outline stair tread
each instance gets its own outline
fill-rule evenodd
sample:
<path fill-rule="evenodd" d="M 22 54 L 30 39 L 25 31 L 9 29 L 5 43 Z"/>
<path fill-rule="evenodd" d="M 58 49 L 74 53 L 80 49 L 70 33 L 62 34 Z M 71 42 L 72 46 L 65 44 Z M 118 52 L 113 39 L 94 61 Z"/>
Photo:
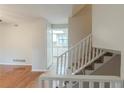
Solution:
<path fill-rule="evenodd" d="M 103 55 L 102 57 L 98 58 L 100 59 L 95 60 L 94 64 L 95 63 L 103 63 L 104 59 Z"/>
<path fill-rule="evenodd" d="M 104 62 L 106 62 L 110 59 L 111 59 L 112 56 L 104 56 Z"/>
<path fill-rule="evenodd" d="M 94 70 L 85 70 L 85 74 L 87 75 L 91 74 Z"/>
<path fill-rule="evenodd" d="M 85 67 L 85 69 L 90 70 L 94 70 L 94 63 L 90 64 L 89 66 Z"/>
<path fill-rule="evenodd" d="M 95 71 L 97 69 L 101 66 L 102 66 L 103 63 L 95 63 L 94 66 Z"/>
<path fill-rule="evenodd" d="M 103 55 L 105 56 L 112 56 L 114 54 L 112 53 L 108 52 Z"/>

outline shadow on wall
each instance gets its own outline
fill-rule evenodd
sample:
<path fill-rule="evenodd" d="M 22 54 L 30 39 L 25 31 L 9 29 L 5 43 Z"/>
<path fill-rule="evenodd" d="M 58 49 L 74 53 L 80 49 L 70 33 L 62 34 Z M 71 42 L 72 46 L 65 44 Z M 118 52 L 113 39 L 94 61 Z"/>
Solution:
<path fill-rule="evenodd" d="M 118 55 L 116 56 L 111 60 L 105 64 L 100 68 L 96 71 L 91 74 L 93 75 L 103 75 L 116 76 L 120 76 L 120 67 L 121 59 L 121 55 Z"/>

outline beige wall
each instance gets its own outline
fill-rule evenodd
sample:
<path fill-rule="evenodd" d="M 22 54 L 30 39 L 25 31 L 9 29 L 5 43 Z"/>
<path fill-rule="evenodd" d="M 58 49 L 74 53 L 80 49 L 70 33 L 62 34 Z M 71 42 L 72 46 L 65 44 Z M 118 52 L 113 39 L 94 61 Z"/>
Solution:
<path fill-rule="evenodd" d="M 120 76 L 120 67 L 121 57 L 122 56 L 118 55 L 116 56 L 111 60 L 104 65 L 100 68 L 91 74 L 94 75 L 107 75 L 116 76 Z"/>
<path fill-rule="evenodd" d="M 85 5 L 86 4 L 75 4 L 74 6 L 73 4 L 72 11 L 73 9 L 72 13 L 73 17 L 75 15 L 82 10 L 83 7 L 84 9 Z"/>
<path fill-rule="evenodd" d="M 93 42 L 93 46 L 96 47 L 108 49 L 121 51 L 121 77 L 124 78 L 124 42 L 123 44 L 124 36 L 124 5 L 120 5 L 116 4 L 115 5 L 111 5 L 107 4 L 109 5 L 92 5 L 93 9 L 92 10 L 93 17 L 92 15 L 92 24 L 93 22 L 92 26 Z"/>
<path fill-rule="evenodd" d="M 69 47 L 73 46 L 75 44 L 85 37 L 91 32 L 92 28 L 92 20 L 91 11 L 92 13 L 91 9 L 91 5 L 86 5 L 85 7 L 80 10 L 80 12 L 79 12 L 75 15 L 69 18 Z M 74 7 L 73 10 L 74 12 Z"/>

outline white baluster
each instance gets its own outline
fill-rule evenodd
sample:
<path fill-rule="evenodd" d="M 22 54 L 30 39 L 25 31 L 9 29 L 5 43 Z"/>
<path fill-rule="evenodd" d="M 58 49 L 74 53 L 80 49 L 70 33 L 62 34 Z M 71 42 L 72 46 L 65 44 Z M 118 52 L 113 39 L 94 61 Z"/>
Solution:
<path fill-rule="evenodd" d="M 64 87 L 63 84 L 63 80 L 59 80 L 59 88 L 63 88 Z"/>
<path fill-rule="evenodd" d="M 74 58 L 75 58 L 74 63 L 74 71 L 76 71 L 77 59 L 77 54 L 76 56 L 77 52 L 77 47 L 75 47 Z"/>
<path fill-rule="evenodd" d="M 38 77 L 37 82 L 37 87 L 40 88 L 42 87 L 42 82 L 41 77 Z"/>
<path fill-rule="evenodd" d="M 67 62 L 66 64 L 67 60 L 66 57 L 67 59 L 67 54 L 65 52 L 65 55 L 64 60 L 65 58 L 64 63 L 64 74 L 66 74 L 66 69 L 67 71 L 66 66 Z"/>
<path fill-rule="evenodd" d="M 82 45 L 82 60 L 81 65 L 83 68 L 84 63 L 85 51 L 85 42 L 83 42 Z"/>
<path fill-rule="evenodd" d="M 89 88 L 93 88 L 94 86 L 94 82 L 93 81 L 89 81 Z"/>
<path fill-rule="evenodd" d="M 88 55 L 88 39 L 86 39 L 86 44 L 85 48 L 86 46 L 85 50 L 86 48 L 85 55 L 85 64 L 86 64 L 88 60 L 87 61 Z"/>
<path fill-rule="evenodd" d="M 72 81 L 70 79 L 68 85 L 67 83 L 67 88 L 72 88 Z"/>
<path fill-rule="evenodd" d="M 74 62 L 75 58 L 74 54 L 75 50 L 74 48 L 71 52 L 72 56 L 71 58 L 72 66 L 72 72 L 74 72 Z"/>
<path fill-rule="evenodd" d="M 68 64 L 69 74 L 72 74 L 73 70 L 73 57 L 74 59 L 73 54 L 73 50 L 72 50 L 70 51 L 69 52 L 69 57 L 68 61 L 69 59 Z"/>
<path fill-rule="evenodd" d="M 110 81 L 110 88 L 115 88 L 115 81 Z"/>
<path fill-rule="evenodd" d="M 53 81 L 51 80 L 47 81 L 49 82 L 49 88 L 53 88 Z"/>
<path fill-rule="evenodd" d="M 76 55 L 76 71 L 78 68 L 78 60 L 79 48 L 79 44 L 76 49 L 77 50 Z"/>
<path fill-rule="evenodd" d="M 115 81 L 115 88 L 122 88 L 122 84 L 121 80 L 119 81 Z"/>
<path fill-rule="evenodd" d="M 99 87 L 102 88 L 104 88 L 104 82 L 102 81 L 99 82 Z"/>
<path fill-rule="evenodd" d="M 59 88 L 59 80 L 55 79 L 54 81 L 56 82 L 54 83 L 55 85 L 54 84 L 55 88 Z"/>
<path fill-rule="evenodd" d="M 73 65 L 72 67 L 73 59 L 73 52 L 72 54 L 73 51 L 72 50 L 68 52 L 69 59 L 68 60 L 70 61 L 66 61 L 69 63 L 67 64 L 66 62 L 66 67 L 67 67 L 66 71 L 68 75 L 71 75 L 72 73 L 72 69 Z M 67 55 L 67 54 L 66 53 L 66 55 Z"/>
<path fill-rule="evenodd" d="M 96 48 L 96 57 L 99 53 L 99 50 L 100 49 Z"/>
<path fill-rule="evenodd" d="M 60 69 L 60 73 L 62 76 L 63 72 L 63 54 L 61 57 Z"/>
<path fill-rule="evenodd" d="M 57 61 L 56 72 L 58 75 L 59 73 L 59 58 L 58 56 Z"/>
<path fill-rule="evenodd" d="M 101 48 L 100 50 L 100 54 L 103 52 Z"/>
<path fill-rule="evenodd" d="M 45 88 L 45 81 L 43 80 L 40 82 L 42 83 L 41 86 L 43 88 Z"/>
<path fill-rule="evenodd" d="M 92 45 L 91 38 L 90 36 L 89 45 L 89 56 L 88 60 L 90 63 L 91 57 L 92 50 L 91 52 Z"/>
<path fill-rule="evenodd" d="M 81 64 L 81 44 L 79 44 L 78 57 L 78 70 L 80 68 Z"/>
<path fill-rule="evenodd" d="M 79 88 L 83 88 L 83 82 L 81 80 L 77 81 L 79 82 Z"/>
<path fill-rule="evenodd" d="M 92 51 L 93 51 L 92 54 L 92 59 L 94 59 L 95 55 L 95 48 L 93 46 Z"/>

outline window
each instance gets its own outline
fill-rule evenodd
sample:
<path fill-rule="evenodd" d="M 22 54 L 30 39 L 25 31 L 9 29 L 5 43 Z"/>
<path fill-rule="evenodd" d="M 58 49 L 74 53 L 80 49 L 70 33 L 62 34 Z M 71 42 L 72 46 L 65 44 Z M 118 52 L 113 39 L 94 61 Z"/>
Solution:
<path fill-rule="evenodd" d="M 59 35 L 58 38 L 58 45 L 65 47 L 69 46 L 68 45 L 68 42 L 67 35 L 63 34 L 61 35 Z"/>
<path fill-rule="evenodd" d="M 68 50 L 68 30 L 67 26 L 62 26 L 64 25 L 59 26 L 61 25 L 57 26 L 59 25 L 54 25 L 53 30 L 52 28 L 53 36 L 53 56 L 56 57 L 60 55 L 64 52 Z"/>

